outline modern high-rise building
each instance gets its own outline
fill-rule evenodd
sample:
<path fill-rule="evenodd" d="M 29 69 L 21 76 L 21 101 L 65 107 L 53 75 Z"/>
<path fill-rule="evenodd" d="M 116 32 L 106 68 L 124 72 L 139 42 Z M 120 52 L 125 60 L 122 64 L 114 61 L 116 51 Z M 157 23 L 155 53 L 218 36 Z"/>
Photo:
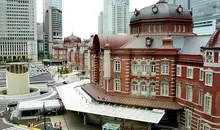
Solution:
<path fill-rule="evenodd" d="M 28 59 L 26 58 L 31 59 L 35 61 L 38 59 L 37 56 L 37 38 L 36 7 L 36 0 L 0 0 L 0 57 L 5 59 L 8 58 L 15 59 L 19 58 Z"/>
<path fill-rule="evenodd" d="M 169 4 L 180 5 L 184 7 L 186 9 L 190 10 L 190 0 L 167 0 L 167 1 Z"/>
<path fill-rule="evenodd" d="M 199 35 L 207 35 L 214 34 L 212 33 L 216 30 L 216 26 L 220 21 L 220 1 L 218 0 L 191 0 L 190 2 L 191 8 L 193 12 L 194 29 L 194 33 L 198 34 Z"/>
<path fill-rule="evenodd" d="M 52 54 L 52 45 L 54 42 L 61 43 L 62 43 L 62 0 L 44 0 L 44 6 L 43 13 L 44 21 L 43 25 L 44 37 L 44 54 L 47 55 L 51 56 Z"/>
<path fill-rule="evenodd" d="M 38 52 L 38 58 L 41 57 L 41 59 L 44 55 L 44 44 L 43 40 L 44 42 L 43 37 L 43 23 L 37 23 L 37 46 L 38 50 L 37 48 Z"/>
<path fill-rule="evenodd" d="M 103 19 L 103 34 L 124 34 L 129 33 L 129 20 L 131 19 L 128 19 L 129 11 L 129 0 L 104 0 L 104 10 L 102 15 Z"/>
<path fill-rule="evenodd" d="M 103 12 L 101 12 L 98 18 L 98 34 L 103 34 Z"/>

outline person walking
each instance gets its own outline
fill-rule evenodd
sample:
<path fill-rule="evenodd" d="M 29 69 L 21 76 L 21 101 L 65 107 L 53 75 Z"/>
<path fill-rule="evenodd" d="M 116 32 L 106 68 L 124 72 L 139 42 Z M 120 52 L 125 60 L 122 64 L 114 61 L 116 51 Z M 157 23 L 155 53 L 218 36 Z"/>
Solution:
<path fill-rule="evenodd" d="M 58 129 L 61 130 L 62 130 L 62 126 L 61 122 L 59 122 Z"/>

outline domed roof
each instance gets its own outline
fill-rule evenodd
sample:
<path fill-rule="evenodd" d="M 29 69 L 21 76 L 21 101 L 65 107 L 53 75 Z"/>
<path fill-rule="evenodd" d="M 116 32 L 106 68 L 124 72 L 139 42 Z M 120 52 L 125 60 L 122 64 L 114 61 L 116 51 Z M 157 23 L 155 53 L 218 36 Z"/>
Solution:
<path fill-rule="evenodd" d="M 192 16 L 191 11 L 184 9 L 181 5 L 177 5 L 169 4 L 164 0 L 160 0 L 159 2 L 154 5 L 149 6 L 142 9 L 138 11 L 139 10 L 135 10 L 134 13 L 134 15 L 132 16 L 130 21 L 131 23 L 134 22 L 141 20 L 145 20 L 160 19 L 174 18 L 179 19 L 192 19 Z"/>
<path fill-rule="evenodd" d="M 77 42 L 81 42 L 81 38 L 77 36 L 74 36 L 73 34 L 69 36 L 65 38 L 64 37 L 64 41 L 70 41 Z"/>
<path fill-rule="evenodd" d="M 220 48 L 220 23 L 216 26 L 216 30 L 211 37 L 206 47 Z"/>

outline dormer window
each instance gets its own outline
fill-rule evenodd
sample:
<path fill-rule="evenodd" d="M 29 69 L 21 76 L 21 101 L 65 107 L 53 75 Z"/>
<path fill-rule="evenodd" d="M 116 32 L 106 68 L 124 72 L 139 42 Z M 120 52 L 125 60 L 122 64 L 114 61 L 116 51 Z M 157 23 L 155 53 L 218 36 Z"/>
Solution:
<path fill-rule="evenodd" d="M 183 8 L 180 4 L 179 7 L 176 9 L 179 14 L 181 14 L 183 12 Z"/>
<path fill-rule="evenodd" d="M 153 8 L 152 7 L 152 12 L 155 14 L 157 14 L 159 9 L 158 8 L 155 4 Z"/>
<path fill-rule="evenodd" d="M 134 14 L 136 16 L 138 16 L 139 12 L 137 9 L 135 9 Z"/>
<path fill-rule="evenodd" d="M 214 62 L 214 53 L 211 51 L 207 51 L 206 54 L 206 62 Z"/>
<path fill-rule="evenodd" d="M 146 43 L 145 43 L 147 47 L 150 47 L 152 44 L 154 40 L 154 39 L 147 37 L 146 39 Z"/>

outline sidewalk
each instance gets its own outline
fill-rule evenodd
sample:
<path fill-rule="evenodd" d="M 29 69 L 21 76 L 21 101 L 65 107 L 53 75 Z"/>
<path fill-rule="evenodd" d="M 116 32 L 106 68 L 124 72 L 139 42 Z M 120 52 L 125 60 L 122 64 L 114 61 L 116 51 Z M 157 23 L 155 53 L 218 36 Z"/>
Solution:
<path fill-rule="evenodd" d="M 100 130 L 100 128 L 98 127 L 93 126 L 89 125 L 84 125 L 83 122 L 78 115 L 72 112 L 68 112 L 63 115 L 61 116 L 54 116 L 49 119 L 51 119 L 51 123 L 54 124 L 56 121 L 57 123 L 61 122 L 63 127 L 63 130 Z"/>

